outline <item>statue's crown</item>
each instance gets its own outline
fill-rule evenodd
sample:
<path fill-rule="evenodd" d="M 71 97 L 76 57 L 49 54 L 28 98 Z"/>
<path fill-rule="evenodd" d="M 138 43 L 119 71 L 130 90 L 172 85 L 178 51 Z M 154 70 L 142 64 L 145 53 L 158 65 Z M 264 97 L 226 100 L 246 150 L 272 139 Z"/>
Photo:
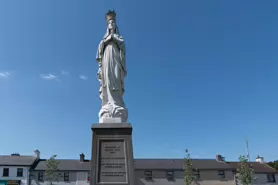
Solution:
<path fill-rule="evenodd" d="M 107 23 L 109 20 L 113 20 L 116 21 L 116 12 L 113 10 L 108 10 L 108 12 L 106 13 L 106 17 Z"/>

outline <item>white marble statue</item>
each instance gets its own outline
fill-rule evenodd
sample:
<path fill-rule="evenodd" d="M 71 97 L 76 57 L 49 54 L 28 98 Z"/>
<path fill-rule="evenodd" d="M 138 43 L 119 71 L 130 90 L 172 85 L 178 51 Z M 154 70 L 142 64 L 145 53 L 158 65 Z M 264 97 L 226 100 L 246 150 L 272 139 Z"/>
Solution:
<path fill-rule="evenodd" d="M 98 78 L 101 84 L 100 91 L 100 97 L 102 101 L 102 105 L 101 109 L 99 113 L 99 122 L 102 123 L 118 122 L 122 123 L 126 123 L 128 118 L 128 112 L 125 106 L 123 99 L 123 95 L 125 91 L 124 84 L 124 79 L 127 75 L 126 62 L 126 52 L 125 43 L 123 37 L 120 35 L 119 30 L 116 24 L 116 15 L 115 11 L 109 11 L 106 15 L 106 19 L 108 24 L 107 31 L 99 45 L 97 53 L 96 59 L 99 65 Z"/>

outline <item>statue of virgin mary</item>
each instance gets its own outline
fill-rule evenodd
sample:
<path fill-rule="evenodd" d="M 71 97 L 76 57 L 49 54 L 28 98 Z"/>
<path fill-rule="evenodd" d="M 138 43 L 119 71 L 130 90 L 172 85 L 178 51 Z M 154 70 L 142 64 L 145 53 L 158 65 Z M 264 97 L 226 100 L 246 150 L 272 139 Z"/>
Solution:
<path fill-rule="evenodd" d="M 99 122 L 104 124 L 108 120 L 118 120 L 115 122 L 127 123 L 128 113 L 123 100 L 123 95 L 125 91 L 124 84 L 124 80 L 127 74 L 126 63 L 126 52 L 125 43 L 123 37 L 120 35 L 119 30 L 116 24 L 116 15 L 115 11 L 109 11 L 106 15 L 107 24 L 108 24 L 106 33 L 103 38 L 99 45 L 97 53 L 96 59 L 99 65 L 98 76 L 101 85 L 99 93 L 102 101 L 102 105 L 101 109 L 99 113 Z"/>

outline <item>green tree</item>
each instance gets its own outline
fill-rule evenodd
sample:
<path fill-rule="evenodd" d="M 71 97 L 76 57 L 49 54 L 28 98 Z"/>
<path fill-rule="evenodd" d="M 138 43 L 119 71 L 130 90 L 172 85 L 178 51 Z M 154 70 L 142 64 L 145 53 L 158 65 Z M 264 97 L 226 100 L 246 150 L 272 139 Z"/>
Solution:
<path fill-rule="evenodd" d="M 55 159 L 57 155 L 53 155 L 48 161 L 47 159 L 46 166 L 47 166 L 46 173 L 46 177 L 49 184 L 50 185 L 52 185 L 54 181 L 55 182 L 59 182 L 59 180 L 60 180 L 62 176 L 61 173 L 58 172 L 59 170 L 58 166 L 60 162 L 56 160 Z"/>
<path fill-rule="evenodd" d="M 267 164 L 273 168 L 276 168 L 274 169 L 278 170 L 278 160 L 275 160 L 275 161 L 267 163 Z"/>
<path fill-rule="evenodd" d="M 254 171 L 251 164 L 248 161 L 248 160 L 247 156 L 240 156 L 239 159 L 240 162 L 239 163 L 237 171 L 238 173 L 238 178 L 239 182 L 243 185 L 252 185 L 253 181 L 255 180 L 254 175 Z"/>
<path fill-rule="evenodd" d="M 186 150 L 186 156 L 184 160 L 185 177 L 185 185 L 191 185 L 193 182 L 196 183 L 196 178 L 193 174 L 192 161 L 190 157 L 190 155 L 187 149 Z"/>

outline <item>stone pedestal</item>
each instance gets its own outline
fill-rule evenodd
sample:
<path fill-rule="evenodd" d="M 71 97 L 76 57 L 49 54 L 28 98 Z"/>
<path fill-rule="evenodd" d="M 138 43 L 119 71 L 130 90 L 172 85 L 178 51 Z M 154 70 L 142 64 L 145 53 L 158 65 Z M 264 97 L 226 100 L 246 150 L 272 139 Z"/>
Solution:
<path fill-rule="evenodd" d="M 131 124 L 121 123 L 103 123 L 101 124 L 93 124 L 92 127 L 93 134 L 92 149 L 91 174 L 91 181 L 90 185 L 134 185 L 134 161 L 133 157 L 132 136 L 132 128 Z"/>

